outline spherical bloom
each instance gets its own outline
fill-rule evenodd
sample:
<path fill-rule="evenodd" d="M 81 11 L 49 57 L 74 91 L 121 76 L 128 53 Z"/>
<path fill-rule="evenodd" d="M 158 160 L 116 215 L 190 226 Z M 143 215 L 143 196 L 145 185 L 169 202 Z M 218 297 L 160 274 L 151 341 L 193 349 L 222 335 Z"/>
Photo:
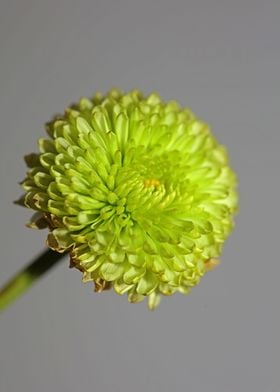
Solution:
<path fill-rule="evenodd" d="M 206 124 L 197 119 L 189 109 L 182 108 L 174 101 L 164 103 L 156 93 L 146 97 L 136 90 L 126 94 L 115 89 L 104 96 L 98 94 L 92 99 L 83 98 L 46 126 L 49 138 L 39 139 L 39 153 L 28 155 L 25 160 L 30 169 L 22 185 L 26 192 L 22 199 L 24 205 L 37 211 L 30 223 L 30 227 L 49 228 L 47 243 L 50 248 L 59 252 L 69 252 L 72 266 L 83 272 L 83 281 L 93 281 L 98 292 L 111 287 L 119 294 L 127 293 L 130 302 L 137 302 L 147 297 L 150 309 L 156 308 L 161 295 L 170 295 L 176 292 L 187 294 L 193 286 L 197 285 L 204 273 L 216 264 L 224 242 L 233 228 L 233 214 L 237 208 L 236 178 L 229 166 L 225 148 L 218 144 Z"/>

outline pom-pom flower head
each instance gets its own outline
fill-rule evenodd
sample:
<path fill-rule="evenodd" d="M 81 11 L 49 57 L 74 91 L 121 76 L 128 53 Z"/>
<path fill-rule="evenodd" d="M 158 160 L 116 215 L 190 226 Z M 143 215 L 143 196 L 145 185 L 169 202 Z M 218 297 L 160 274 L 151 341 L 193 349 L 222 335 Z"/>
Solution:
<path fill-rule="evenodd" d="M 117 90 L 113 90 L 104 96 L 98 94 L 92 99 L 84 98 L 66 110 L 64 115 L 57 117 L 47 125 L 48 138 L 39 140 L 39 153 L 28 155 L 25 160 L 30 169 L 22 185 L 26 192 L 22 199 L 24 205 L 37 211 L 30 223 L 30 227 L 49 228 L 47 243 L 50 248 L 59 252 L 69 252 L 72 266 L 83 272 L 83 281 L 93 281 L 98 292 L 111 287 L 119 294 L 127 293 L 130 302 L 137 302 L 147 297 L 150 309 L 156 308 L 161 295 L 170 295 L 176 292 L 187 294 L 200 280 L 203 275 L 216 264 L 223 244 L 233 227 L 232 217 L 237 205 L 235 189 L 236 183 L 235 175 L 229 166 L 225 149 L 217 143 L 206 124 L 197 119 L 189 109 L 183 109 L 174 101 L 164 103 L 156 93 L 145 98 L 138 90 L 125 94 Z"/>

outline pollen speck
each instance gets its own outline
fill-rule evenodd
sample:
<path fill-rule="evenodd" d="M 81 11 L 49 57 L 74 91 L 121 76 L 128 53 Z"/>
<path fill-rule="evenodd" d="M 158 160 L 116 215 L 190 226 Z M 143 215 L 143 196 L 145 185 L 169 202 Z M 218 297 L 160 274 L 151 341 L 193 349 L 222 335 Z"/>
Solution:
<path fill-rule="evenodd" d="M 161 184 L 159 180 L 155 179 L 145 179 L 144 182 L 144 187 L 146 188 L 153 187 L 151 186 L 158 188 Z"/>

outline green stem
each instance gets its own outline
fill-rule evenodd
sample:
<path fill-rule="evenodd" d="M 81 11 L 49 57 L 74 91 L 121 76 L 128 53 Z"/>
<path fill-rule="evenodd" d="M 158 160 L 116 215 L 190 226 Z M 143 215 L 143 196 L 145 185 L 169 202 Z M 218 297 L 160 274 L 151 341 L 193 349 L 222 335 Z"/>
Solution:
<path fill-rule="evenodd" d="M 36 258 L 34 261 L 12 278 L 0 291 L 0 311 L 2 311 L 25 292 L 30 287 L 45 273 L 55 265 L 63 258 L 64 254 L 59 253 L 51 250 L 47 250 Z"/>

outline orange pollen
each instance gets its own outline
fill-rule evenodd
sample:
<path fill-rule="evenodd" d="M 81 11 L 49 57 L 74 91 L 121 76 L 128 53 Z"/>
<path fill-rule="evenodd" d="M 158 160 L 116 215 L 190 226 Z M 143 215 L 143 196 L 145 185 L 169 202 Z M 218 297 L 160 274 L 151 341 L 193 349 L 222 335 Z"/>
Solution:
<path fill-rule="evenodd" d="M 145 180 L 144 181 L 144 187 L 148 188 L 149 187 L 159 187 L 161 185 L 159 180 L 155 179 L 147 179 Z"/>

